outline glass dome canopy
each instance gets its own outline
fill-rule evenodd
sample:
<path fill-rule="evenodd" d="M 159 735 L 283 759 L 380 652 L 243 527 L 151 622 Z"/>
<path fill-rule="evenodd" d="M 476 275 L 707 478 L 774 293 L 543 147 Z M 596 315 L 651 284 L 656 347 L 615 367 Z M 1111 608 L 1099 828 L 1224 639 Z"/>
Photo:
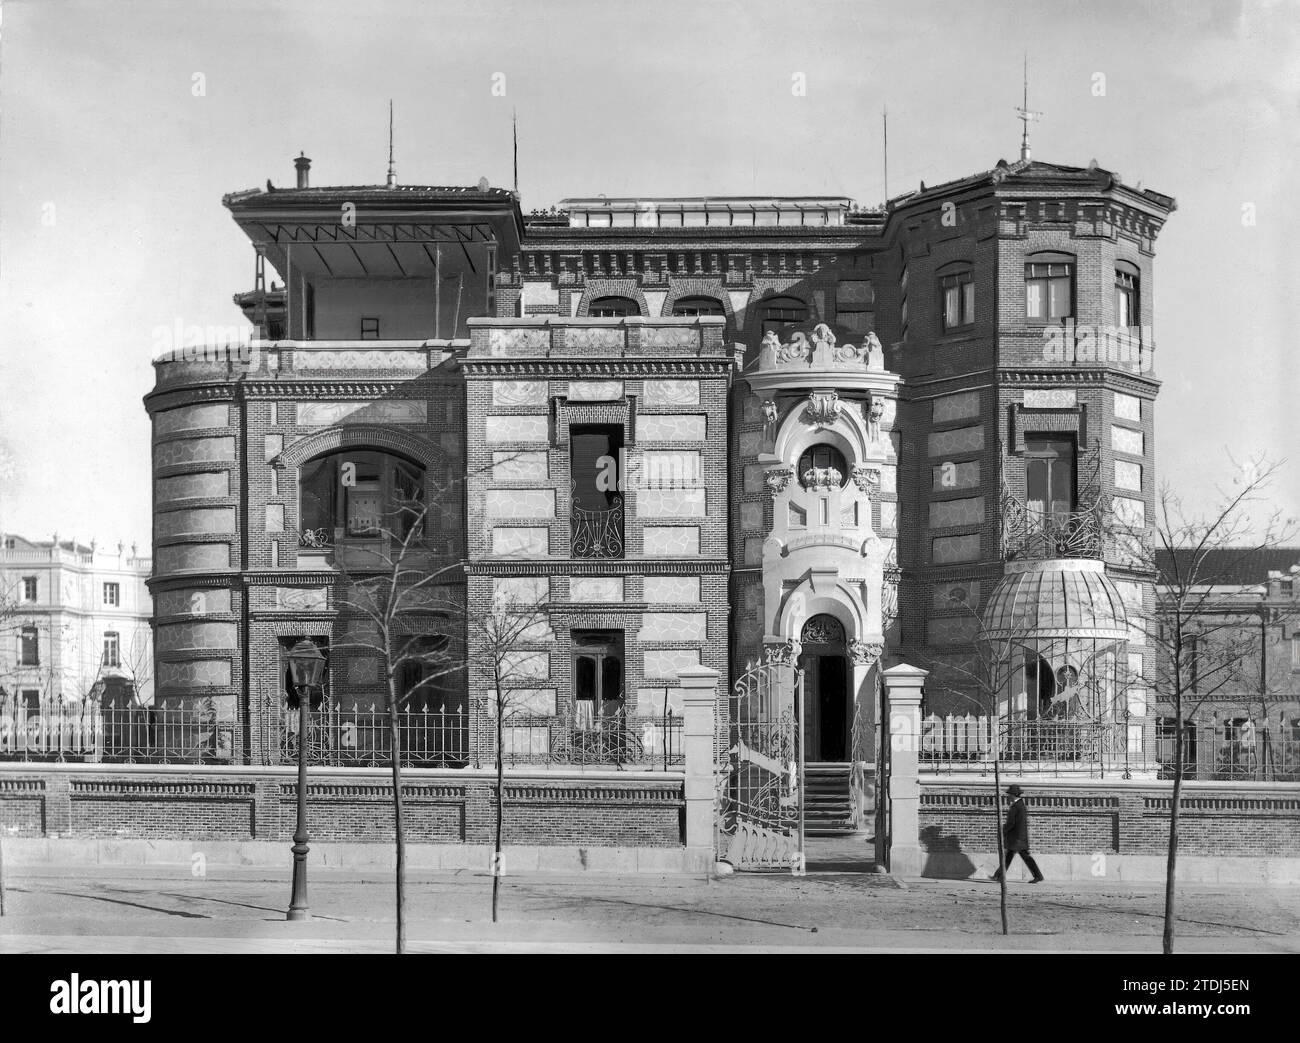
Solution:
<path fill-rule="evenodd" d="M 1115 584 L 1105 573 L 1103 561 L 1079 558 L 1007 562 L 1008 571 L 990 595 L 984 615 L 980 639 L 1009 640 L 1019 643 L 1052 640 L 1091 640 L 1103 643 L 1128 641 L 1129 625 L 1124 603 Z"/>

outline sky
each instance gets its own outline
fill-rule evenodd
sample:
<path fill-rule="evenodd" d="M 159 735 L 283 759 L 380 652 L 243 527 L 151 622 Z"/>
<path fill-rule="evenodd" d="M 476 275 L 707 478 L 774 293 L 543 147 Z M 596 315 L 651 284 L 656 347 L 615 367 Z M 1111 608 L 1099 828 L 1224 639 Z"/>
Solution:
<path fill-rule="evenodd" d="M 291 186 L 300 150 L 313 159 L 312 184 L 382 184 L 387 162 L 388 100 L 394 101 L 397 174 L 403 184 L 511 184 L 511 110 L 518 111 L 520 184 L 525 211 L 581 195 L 845 194 L 866 205 L 882 201 L 881 108 L 889 109 L 889 194 L 974 173 L 1019 154 L 1022 55 L 1029 55 L 1034 158 L 1082 167 L 1091 160 L 1179 203 L 1156 244 L 1156 473 L 1194 510 L 1208 509 L 1258 454 L 1287 461 L 1270 492 L 1283 513 L 1300 516 L 1299 367 L 1294 329 L 1300 213 L 1293 196 L 1300 143 L 1300 2 L 965 2 L 592 0 L 318 3 L 224 0 L 6 0 L 0 30 L 0 529 L 35 537 L 150 544 L 149 423 L 143 406 L 161 328 L 242 324 L 230 295 L 252 287 L 253 249 L 220 202 L 224 193 L 273 183 Z"/>

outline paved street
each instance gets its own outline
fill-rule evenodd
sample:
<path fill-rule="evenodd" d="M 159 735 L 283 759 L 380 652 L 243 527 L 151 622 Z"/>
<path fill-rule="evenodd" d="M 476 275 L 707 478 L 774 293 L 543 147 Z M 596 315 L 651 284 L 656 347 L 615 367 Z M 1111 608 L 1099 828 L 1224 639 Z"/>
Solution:
<path fill-rule="evenodd" d="M 532 875 L 504 879 L 500 923 L 490 923 L 490 876 L 467 872 L 434 876 L 414 874 L 409 879 L 408 932 L 412 951 L 708 951 L 739 948 L 759 950 L 991 950 L 1158 952 L 1163 896 L 1155 884 L 1012 884 L 1010 902 L 1013 936 L 1000 936 L 996 884 L 975 881 L 921 881 L 901 887 L 887 877 L 845 872 L 814 873 L 801 879 L 782 874 L 746 874 L 713 881 L 682 878 Z M 284 873 L 219 867 L 196 879 L 186 867 L 16 867 L 9 872 L 9 914 L 0 924 L 0 950 L 8 952 L 161 952 L 390 951 L 392 942 L 392 882 L 388 874 L 314 870 L 309 884 L 313 922 L 289 924 L 283 918 L 290 890 L 287 859 Z M 1186 886 L 1180 895 L 1179 950 L 1186 952 L 1300 952 L 1300 893 L 1295 890 Z"/>

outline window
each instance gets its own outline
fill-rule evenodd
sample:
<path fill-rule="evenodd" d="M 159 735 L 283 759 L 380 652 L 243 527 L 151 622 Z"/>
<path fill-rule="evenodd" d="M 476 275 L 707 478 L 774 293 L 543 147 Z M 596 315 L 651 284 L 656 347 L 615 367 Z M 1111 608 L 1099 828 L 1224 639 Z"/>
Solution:
<path fill-rule="evenodd" d="M 1115 271 L 1115 326 L 1124 329 L 1140 326 L 1139 297 L 1140 280 L 1137 268 L 1127 262 L 1118 262 Z"/>
<path fill-rule="evenodd" d="M 875 301 L 873 285 L 869 280 L 842 280 L 837 284 L 836 295 L 836 322 L 840 327 L 857 334 L 865 334 L 871 330 Z"/>
<path fill-rule="evenodd" d="M 673 304 L 672 311 L 673 316 L 725 316 L 725 310 L 721 302 L 715 298 L 698 296 L 679 299 Z"/>
<path fill-rule="evenodd" d="M 975 304 L 973 275 L 968 269 L 941 276 L 942 310 L 942 324 L 945 331 L 966 327 L 974 324 Z"/>
<path fill-rule="evenodd" d="M 118 632 L 106 632 L 104 636 L 103 649 L 103 666 L 120 667 L 120 641 Z"/>
<path fill-rule="evenodd" d="M 1175 756 L 1175 744 L 1178 727 L 1177 719 L 1169 717 L 1160 717 L 1156 722 L 1157 759 L 1163 765 L 1159 776 L 1165 778 L 1170 777 L 1169 771 L 1173 764 Z M 1182 725 L 1183 747 L 1183 764 L 1185 773 L 1194 773 L 1197 759 L 1197 736 L 1194 720 L 1185 720 Z"/>
<path fill-rule="evenodd" d="M 1026 475 L 1026 507 L 1031 513 L 1043 518 L 1062 520 L 1075 510 L 1075 443 L 1070 439 L 1027 438 L 1025 443 Z"/>
<path fill-rule="evenodd" d="M 623 694 L 623 633 L 618 631 L 576 631 L 572 632 L 574 652 L 573 687 L 575 729 L 584 731 L 598 729 L 601 723 L 621 715 L 625 702 Z"/>
<path fill-rule="evenodd" d="M 377 451 L 356 451 L 331 454 L 308 462 L 302 468 L 300 486 L 301 539 L 305 546 L 327 546 L 337 534 L 352 537 L 378 537 L 386 532 L 404 540 L 418 523 L 424 496 L 424 468 L 405 459 Z"/>
<path fill-rule="evenodd" d="M 806 304 L 797 298 L 789 297 L 772 297 L 763 302 L 762 315 L 762 334 L 772 331 L 779 332 L 789 326 L 808 322 L 808 312 Z"/>
<path fill-rule="evenodd" d="M 361 323 L 360 339 L 379 339 L 379 317 L 362 317 L 360 321 Z"/>
<path fill-rule="evenodd" d="M 803 477 L 810 469 L 815 470 L 832 468 L 840 474 L 838 485 L 843 486 L 849 478 L 848 468 L 844 457 L 839 450 L 829 444 L 818 444 L 808 448 L 800 456 L 796 472 L 798 480 L 806 486 L 812 484 Z"/>
<path fill-rule="evenodd" d="M 1201 636 L 1197 634 L 1187 634 L 1184 639 L 1184 643 L 1186 650 L 1186 671 L 1184 675 L 1184 681 L 1189 685 L 1190 691 L 1194 693 L 1198 692 L 1201 645 Z"/>
<path fill-rule="evenodd" d="M 20 632 L 20 665 L 27 666 L 40 666 L 39 651 L 39 638 L 37 628 L 33 626 L 23 626 Z"/>
<path fill-rule="evenodd" d="M 607 318 L 632 317 L 640 316 L 640 308 L 636 301 L 625 297 L 607 296 L 592 301 L 588 308 L 588 317 Z"/>
<path fill-rule="evenodd" d="M 1074 267 L 1073 260 L 1052 257 L 1025 263 L 1027 318 L 1032 321 L 1043 322 L 1059 322 L 1073 316 L 1073 281 Z"/>
<path fill-rule="evenodd" d="M 120 585 L 115 582 L 105 582 L 103 585 L 103 605 L 115 607 L 120 606 Z"/>
<path fill-rule="evenodd" d="M 37 602 L 37 577 L 24 577 L 22 581 L 22 597 L 24 602 Z"/>
<path fill-rule="evenodd" d="M 1300 672 L 1300 631 L 1297 631 L 1292 634 L 1290 643 L 1291 653 L 1291 672 Z"/>
<path fill-rule="evenodd" d="M 623 501 L 619 493 L 620 475 L 618 469 L 622 464 L 623 428 L 616 425 L 572 425 L 569 430 L 571 501 L 571 547 L 574 558 L 623 558 Z"/>

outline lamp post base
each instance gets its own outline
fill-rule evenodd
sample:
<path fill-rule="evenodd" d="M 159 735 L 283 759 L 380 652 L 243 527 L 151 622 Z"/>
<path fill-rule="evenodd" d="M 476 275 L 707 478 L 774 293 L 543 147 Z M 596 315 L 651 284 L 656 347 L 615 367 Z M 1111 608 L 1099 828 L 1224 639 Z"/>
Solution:
<path fill-rule="evenodd" d="M 297 842 L 292 846 L 293 860 L 291 903 L 285 918 L 290 921 L 310 921 L 312 917 L 308 907 L 306 861 L 309 848 L 305 842 Z"/>

